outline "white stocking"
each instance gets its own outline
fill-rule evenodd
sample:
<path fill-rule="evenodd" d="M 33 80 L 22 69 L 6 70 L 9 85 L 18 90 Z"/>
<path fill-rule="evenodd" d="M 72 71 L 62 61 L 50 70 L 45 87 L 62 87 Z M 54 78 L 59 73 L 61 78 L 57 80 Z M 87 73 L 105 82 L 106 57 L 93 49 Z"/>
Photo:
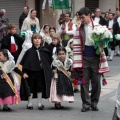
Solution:
<path fill-rule="evenodd" d="M 42 92 L 40 93 L 41 92 L 37 93 L 37 102 L 38 106 L 42 106 Z"/>
<path fill-rule="evenodd" d="M 28 97 L 28 106 L 32 106 L 32 101 L 33 93 L 30 94 L 32 95 Z"/>
<path fill-rule="evenodd" d="M 119 54 L 120 53 L 119 50 L 119 45 L 115 47 L 116 54 Z"/>
<path fill-rule="evenodd" d="M 111 59 L 113 59 L 114 54 L 114 50 L 111 50 L 110 60 Z"/>

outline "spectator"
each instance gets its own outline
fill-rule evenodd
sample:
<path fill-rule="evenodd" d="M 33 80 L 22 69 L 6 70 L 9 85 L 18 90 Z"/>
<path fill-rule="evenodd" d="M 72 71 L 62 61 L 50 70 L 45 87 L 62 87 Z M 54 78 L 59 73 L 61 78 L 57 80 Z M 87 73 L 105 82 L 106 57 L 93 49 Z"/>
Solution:
<path fill-rule="evenodd" d="M 22 25 L 24 20 L 27 16 L 29 11 L 29 7 L 28 6 L 24 6 L 23 11 L 24 12 L 20 15 L 19 22 L 19 29 L 21 30 Z"/>

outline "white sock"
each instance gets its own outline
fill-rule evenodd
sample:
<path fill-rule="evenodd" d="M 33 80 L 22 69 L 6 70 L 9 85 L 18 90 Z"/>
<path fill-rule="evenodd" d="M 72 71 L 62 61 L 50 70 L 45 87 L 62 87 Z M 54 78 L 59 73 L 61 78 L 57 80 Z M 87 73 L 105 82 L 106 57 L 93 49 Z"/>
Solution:
<path fill-rule="evenodd" d="M 111 54 L 111 49 L 108 49 L 108 56 L 112 55 Z"/>
<path fill-rule="evenodd" d="M 120 53 L 119 50 L 119 46 L 117 46 L 115 47 L 116 53 L 117 54 L 119 54 Z"/>
<path fill-rule="evenodd" d="M 32 95 L 28 97 L 28 106 L 32 106 L 32 101 L 33 93 L 30 94 Z"/>
<path fill-rule="evenodd" d="M 40 93 L 41 92 L 37 93 L 37 102 L 38 106 L 41 106 L 42 104 L 42 92 Z"/>
<path fill-rule="evenodd" d="M 111 59 L 113 59 L 114 54 L 114 50 L 111 50 L 110 60 Z"/>

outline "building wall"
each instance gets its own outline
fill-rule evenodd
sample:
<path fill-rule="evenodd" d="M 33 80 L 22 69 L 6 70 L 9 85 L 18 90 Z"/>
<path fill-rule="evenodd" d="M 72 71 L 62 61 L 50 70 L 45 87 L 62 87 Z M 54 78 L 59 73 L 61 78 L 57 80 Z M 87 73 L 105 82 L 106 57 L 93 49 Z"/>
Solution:
<path fill-rule="evenodd" d="M 111 12 L 115 12 L 116 10 L 116 0 L 99 0 L 99 7 L 101 10 L 101 12 L 105 12 L 111 10 Z"/>
<path fill-rule="evenodd" d="M 30 9 L 33 8 L 35 8 L 37 10 L 38 14 L 40 14 L 39 18 L 40 22 L 40 27 L 43 28 L 41 27 L 45 24 L 49 24 L 51 26 L 55 26 L 56 28 L 56 14 L 55 14 L 49 9 L 48 4 L 48 0 L 45 7 L 45 10 L 42 10 L 42 8 L 43 0 L 38 0 L 39 7 L 38 5 L 36 5 L 40 8 L 38 9 L 34 7 L 36 7 L 35 4 L 35 0 L 26 0 L 26 5 L 28 5 Z"/>
<path fill-rule="evenodd" d="M 35 8 L 35 0 L 26 0 L 26 5 L 29 6 L 30 10 L 32 8 Z"/>
<path fill-rule="evenodd" d="M 74 14 L 81 8 L 85 6 L 85 0 L 74 0 Z"/>

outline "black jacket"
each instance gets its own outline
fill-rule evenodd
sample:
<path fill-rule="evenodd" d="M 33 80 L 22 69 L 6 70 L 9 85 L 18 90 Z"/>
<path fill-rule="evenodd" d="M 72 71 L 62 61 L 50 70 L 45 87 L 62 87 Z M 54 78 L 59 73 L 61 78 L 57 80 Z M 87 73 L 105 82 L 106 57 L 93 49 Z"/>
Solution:
<path fill-rule="evenodd" d="M 50 52 L 51 58 L 52 56 L 54 46 L 55 47 L 60 47 L 62 45 L 58 44 L 56 46 L 51 43 L 51 45 L 50 43 L 47 47 L 46 45 L 47 48 Z"/>
<path fill-rule="evenodd" d="M 13 35 L 9 33 L 8 35 L 1 40 L 1 49 L 8 49 L 10 52 L 11 42 L 11 36 L 14 36 L 16 45 L 18 46 L 17 55 L 16 55 L 13 53 L 11 53 L 14 57 L 15 61 L 16 62 L 19 55 L 22 49 L 22 45 L 24 41 L 18 34 L 15 34 Z M 15 55 L 16 56 L 14 56 L 14 55 Z"/>
<path fill-rule="evenodd" d="M 25 70 L 27 70 L 36 71 L 36 72 L 40 70 L 41 68 L 40 69 L 40 64 L 38 56 L 36 50 L 39 50 L 41 60 L 42 64 L 42 66 L 44 73 L 46 87 L 46 91 L 44 92 L 46 92 L 43 96 L 44 98 L 48 98 L 50 95 L 51 78 L 52 77 L 51 66 L 51 59 L 52 61 L 50 54 L 50 53 L 47 48 L 43 47 L 42 47 L 38 49 L 35 47 L 33 46 L 29 49 L 28 49 L 23 57 L 23 59 L 22 59 L 20 64 L 23 66 L 23 72 L 25 68 Z"/>
<path fill-rule="evenodd" d="M 26 15 L 28 14 L 22 13 L 19 19 L 19 29 L 21 29 L 24 19 L 28 16 Z"/>
<path fill-rule="evenodd" d="M 102 25 L 106 25 L 107 24 L 105 19 L 101 16 L 100 15 L 100 19 L 99 24 Z M 92 17 L 94 21 L 95 17 L 95 16 Z"/>

